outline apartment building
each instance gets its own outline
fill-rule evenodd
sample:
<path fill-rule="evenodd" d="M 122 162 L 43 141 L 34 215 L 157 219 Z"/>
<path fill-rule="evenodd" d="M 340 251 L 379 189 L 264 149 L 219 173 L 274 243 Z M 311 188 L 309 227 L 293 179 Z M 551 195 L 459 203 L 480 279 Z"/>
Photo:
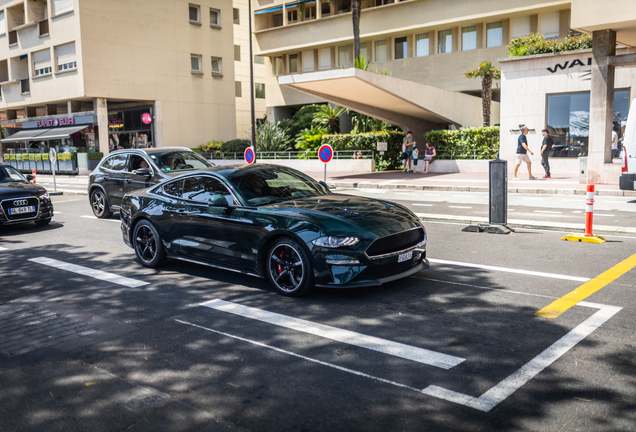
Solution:
<path fill-rule="evenodd" d="M 120 0 L 0 0 L 0 123 L 6 128 L 7 136 L 3 141 L 3 151 L 12 146 L 72 146 L 99 149 L 105 153 L 114 147 L 142 147 L 175 145 L 192 147 L 210 140 L 227 140 L 237 137 L 237 87 L 235 75 L 235 49 L 234 32 L 236 26 L 232 0 Z"/>

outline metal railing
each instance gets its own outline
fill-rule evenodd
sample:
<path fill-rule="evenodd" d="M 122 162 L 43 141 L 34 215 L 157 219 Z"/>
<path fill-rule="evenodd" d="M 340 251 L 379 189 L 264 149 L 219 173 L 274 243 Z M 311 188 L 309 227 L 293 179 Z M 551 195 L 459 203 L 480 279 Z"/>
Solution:
<path fill-rule="evenodd" d="M 256 158 L 261 160 L 306 159 L 318 159 L 318 154 L 317 150 L 312 150 L 308 151 L 284 151 L 270 152 L 266 151 L 260 152 L 256 152 Z M 374 150 L 340 150 L 334 152 L 333 159 L 373 159 L 375 154 Z M 244 152 L 215 152 L 213 153 L 203 153 L 199 154 L 209 160 L 242 160 L 244 157 Z"/>
<path fill-rule="evenodd" d="M 436 150 L 436 158 L 449 160 L 460 159 L 466 160 L 467 159 L 492 159 L 496 158 L 499 152 L 499 148 L 493 149 L 472 149 L 468 148 L 464 149 L 458 148 L 460 149 L 440 150 Z M 426 157 L 424 150 L 419 150 L 419 159 Z"/>

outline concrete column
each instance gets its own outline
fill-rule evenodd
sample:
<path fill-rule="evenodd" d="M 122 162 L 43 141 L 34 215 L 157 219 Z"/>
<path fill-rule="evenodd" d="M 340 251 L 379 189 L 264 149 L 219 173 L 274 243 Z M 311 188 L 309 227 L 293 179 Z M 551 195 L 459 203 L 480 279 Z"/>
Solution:
<path fill-rule="evenodd" d="M 25 107 L 25 117 L 29 118 L 32 117 L 36 117 L 37 115 L 36 111 L 36 107 Z"/>
<path fill-rule="evenodd" d="M 103 98 L 94 98 L 94 110 L 97 118 L 98 134 L 99 151 L 105 155 L 109 154 L 109 140 L 108 117 L 107 99 Z"/>
<path fill-rule="evenodd" d="M 283 26 L 287 26 L 288 25 L 288 21 L 287 10 L 286 4 L 283 4 L 283 10 L 282 8 L 283 14 Z"/>
<path fill-rule="evenodd" d="M 153 137 L 153 141 L 154 147 L 158 148 L 159 147 L 163 147 L 162 121 L 161 101 L 155 101 L 154 106 L 153 115 L 154 113 L 153 125 L 154 123 Z"/>
<path fill-rule="evenodd" d="M 322 4 L 320 0 L 317 0 L 316 3 L 316 19 L 318 20 L 322 18 L 322 8 L 321 6 Z"/>
<path fill-rule="evenodd" d="M 614 90 L 614 77 L 615 67 L 609 64 L 609 57 L 615 55 L 616 33 L 612 30 L 602 30 L 593 32 L 593 43 L 591 75 L 590 118 L 588 153 L 587 178 L 587 184 L 603 184 L 611 180 L 605 176 L 605 164 L 612 162 L 611 145 L 611 137 L 613 114 Z M 607 176 L 611 175 L 608 171 Z"/>
<path fill-rule="evenodd" d="M 57 105 L 55 104 L 47 104 L 45 107 L 46 111 L 46 115 L 56 115 L 57 113 Z"/>

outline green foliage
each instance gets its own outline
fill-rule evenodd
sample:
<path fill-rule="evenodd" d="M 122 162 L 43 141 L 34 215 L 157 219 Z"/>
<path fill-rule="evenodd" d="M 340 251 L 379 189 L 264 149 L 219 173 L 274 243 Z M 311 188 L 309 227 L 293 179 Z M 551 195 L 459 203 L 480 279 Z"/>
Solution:
<path fill-rule="evenodd" d="M 223 142 L 221 141 L 216 141 L 212 140 L 205 144 L 202 144 L 197 147 L 192 149 L 194 152 L 201 153 L 211 153 L 220 152 Z"/>
<path fill-rule="evenodd" d="M 335 151 L 346 150 L 373 150 L 375 155 L 375 162 L 376 170 L 381 171 L 391 169 L 399 169 L 402 162 L 400 158 L 402 151 L 402 145 L 404 133 L 400 131 L 381 131 L 368 133 L 345 135 L 324 135 L 322 140 L 324 144 L 330 144 Z M 388 149 L 383 156 L 377 152 L 377 142 L 387 142 Z"/>
<path fill-rule="evenodd" d="M 498 152 L 500 145 L 500 130 L 499 126 L 490 127 L 468 128 L 455 131 L 447 130 L 434 130 L 424 134 L 425 141 L 430 141 L 436 149 L 437 153 L 437 159 L 451 159 L 451 154 L 453 159 L 472 159 L 476 149 L 477 159 L 494 159 Z M 421 147 L 418 142 L 418 147 L 422 153 L 425 146 L 425 142 Z"/>
<path fill-rule="evenodd" d="M 355 59 L 355 68 L 356 68 L 368 71 L 370 66 L 371 61 L 367 61 L 363 58 L 365 57 L 361 55 Z"/>
<path fill-rule="evenodd" d="M 531 34 L 513 39 L 508 47 L 509 57 L 516 57 L 530 55 L 569 51 L 592 48 L 592 37 L 584 34 L 579 36 L 574 36 L 570 35 L 560 42 L 556 39 L 546 40 L 544 35 L 531 33 Z"/>
<path fill-rule="evenodd" d="M 233 152 L 242 153 L 244 152 L 246 148 L 250 147 L 251 143 L 250 139 L 235 139 L 225 142 L 221 146 L 221 151 L 227 153 Z"/>
<path fill-rule="evenodd" d="M 291 148 L 291 140 L 288 134 L 288 129 L 281 127 L 279 122 L 276 123 L 264 122 L 256 126 L 256 148 L 257 152 L 272 151 L 289 151 Z"/>
<path fill-rule="evenodd" d="M 321 126 L 328 127 L 331 133 L 336 133 L 340 131 L 339 124 L 337 123 L 339 117 L 347 112 L 348 109 L 337 106 L 326 105 L 322 105 L 317 112 L 313 115 L 313 123 Z"/>
<path fill-rule="evenodd" d="M 315 156 L 315 153 L 322 143 L 322 137 L 330 132 L 325 128 L 317 127 L 313 127 L 309 129 L 304 130 L 296 136 L 296 149 L 306 151 L 299 158 L 305 158 Z"/>
<path fill-rule="evenodd" d="M 103 157 L 103 153 L 101 152 L 90 152 L 88 153 L 87 154 L 87 160 L 101 160 Z"/>
<path fill-rule="evenodd" d="M 62 161 L 67 161 L 76 160 L 76 154 L 74 153 L 65 152 L 63 153 L 58 153 L 57 156 L 57 160 Z"/>
<path fill-rule="evenodd" d="M 480 64 L 479 68 L 473 70 L 465 73 L 464 76 L 467 78 L 482 78 L 489 77 L 495 80 L 499 80 L 501 77 L 501 71 L 494 67 L 491 61 L 485 61 Z"/>
<path fill-rule="evenodd" d="M 295 112 L 291 119 L 283 120 L 279 122 L 282 128 L 287 129 L 290 137 L 295 137 L 305 129 L 311 129 L 314 116 L 315 113 L 320 109 L 321 105 L 315 104 L 311 104 L 309 105 L 305 105 Z"/>

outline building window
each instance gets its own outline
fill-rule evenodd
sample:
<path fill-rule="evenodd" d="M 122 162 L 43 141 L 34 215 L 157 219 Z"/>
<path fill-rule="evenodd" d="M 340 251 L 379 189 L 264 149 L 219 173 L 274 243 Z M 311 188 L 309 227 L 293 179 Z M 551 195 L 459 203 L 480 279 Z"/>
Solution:
<path fill-rule="evenodd" d="M 438 54 L 452 53 L 452 29 L 444 30 L 438 32 Z"/>
<path fill-rule="evenodd" d="M 212 73 L 214 75 L 221 75 L 222 73 L 222 59 L 217 57 L 212 57 L 211 59 Z"/>
<path fill-rule="evenodd" d="M 303 71 L 307 72 L 308 71 L 313 71 L 314 69 L 314 52 L 315 51 L 311 50 L 309 51 L 305 51 L 302 56 L 303 58 Z"/>
<path fill-rule="evenodd" d="M 191 71 L 194 72 L 202 72 L 202 68 L 201 70 L 202 65 L 201 60 L 202 56 L 192 54 L 191 57 Z"/>
<path fill-rule="evenodd" d="M 375 42 L 374 62 L 386 62 L 387 58 L 387 51 L 386 40 L 379 40 Z"/>
<path fill-rule="evenodd" d="M 240 10 L 236 8 L 233 8 L 233 23 L 238 25 L 239 23 L 240 25 Z"/>
<path fill-rule="evenodd" d="M 477 47 L 477 30 L 475 25 L 472 26 L 462 27 L 461 31 L 462 35 L 462 51 L 466 51 L 475 50 Z"/>
<path fill-rule="evenodd" d="M 73 0 L 53 0 L 52 2 L 53 12 L 53 16 L 59 15 L 73 10 Z"/>
<path fill-rule="evenodd" d="M 546 40 L 555 39 L 559 39 L 560 16 L 560 12 L 557 12 L 541 14 L 539 16 L 539 33 L 543 34 Z"/>
<path fill-rule="evenodd" d="M 511 19 L 511 36 L 513 39 L 520 36 L 527 36 L 530 32 L 530 17 L 528 16 L 516 18 Z"/>
<path fill-rule="evenodd" d="M 221 22 L 220 17 L 221 14 L 219 10 L 215 9 L 210 9 L 210 25 L 213 26 L 221 26 Z"/>
<path fill-rule="evenodd" d="M 394 57 L 396 60 L 401 59 L 405 59 L 407 56 L 407 38 L 405 37 L 398 37 L 394 39 Z"/>
<path fill-rule="evenodd" d="M 329 1 L 327 1 L 321 3 L 321 13 L 322 17 L 325 17 L 330 15 L 330 10 L 331 10 Z"/>
<path fill-rule="evenodd" d="M 200 6 L 191 4 L 189 6 L 189 18 L 190 22 L 199 23 L 200 23 Z"/>
<path fill-rule="evenodd" d="M 57 71 L 61 71 L 72 70 L 77 68 L 76 55 L 75 46 L 75 42 L 66 44 L 55 47 L 55 53 L 56 59 Z"/>
<path fill-rule="evenodd" d="M 265 99 L 265 84 L 261 83 L 255 83 L 255 98 Z"/>
<path fill-rule="evenodd" d="M 235 97 L 242 97 L 242 86 L 240 81 L 236 81 L 235 84 Z"/>
<path fill-rule="evenodd" d="M 265 57 L 263 56 L 255 55 L 254 58 L 254 63 L 259 64 L 264 64 L 265 62 Z"/>
<path fill-rule="evenodd" d="M 1 11 L 0 12 L 0 35 L 4 35 L 6 34 L 6 30 L 5 11 L 3 10 Z"/>
<path fill-rule="evenodd" d="M 351 0 L 338 0 L 340 1 L 336 2 L 338 7 L 338 14 L 350 12 L 351 10 Z"/>
<path fill-rule="evenodd" d="M 320 56 L 320 69 L 323 70 L 330 69 L 331 67 L 331 48 L 323 48 L 319 50 Z"/>
<path fill-rule="evenodd" d="M 273 20 L 273 27 L 278 27 L 283 25 L 283 15 L 281 14 L 276 14 L 272 16 Z"/>
<path fill-rule="evenodd" d="M 39 76 L 53 73 L 52 72 L 52 68 L 50 50 L 46 49 L 41 51 L 35 52 L 32 55 L 34 76 Z"/>
<path fill-rule="evenodd" d="M 306 5 L 304 14 L 304 18 L 307 20 L 315 19 L 316 17 L 316 6 Z"/>
<path fill-rule="evenodd" d="M 415 36 L 416 46 L 416 54 L 415 52 L 416 57 L 421 57 L 429 55 L 430 41 L 428 32 L 426 33 L 418 34 Z"/>
<path fill-rule="evenodd" d="M 234 45 L 234 60 L 237 61 L 241 61 L 241 49 L 240 45 Z"/>
<path fill-rule="evenodd" d="M 503 37 L 502 36 L 502 23 L 500 20 L 499 22 L 489 23 L 486 24 L 486 47 L 489 48 L 498 47 L 502 46 Z"/>
<path fill-rule="evenodd" d="M 283 58 L 281 57 L 274 57 L 274 75 L 280 75 L 284 74 L 284 67 Z"/>
<path fill-rule="evenodd" d="M 338 52 L 338 59 L 337 63 L 338 67 L 349 67 L 350 64 L 349 59 L 349 47 L 347 46 L 340 46 L 337 48 Z"/>
<path fill-rule="evenodd" d="M 296 10 L 291 10 L 287 12 L 288 14 L 288 23 L 292 23 L 298 21 L 298 11 Z"/>
<path fill-rule="evenodd" d="M 288 55 L 289 61 L 289 73 L 295 73 L 299 72 L 298 63 L 298 54 L 290 54 Z"/>
<path fill-rule="evenodd" d="M 360 55 L 364 60 L 366 62 L 370 61 L 369 60 L 367 50 L 367 43 L 365 42 L 361 43 L 360 44 Z"/>

